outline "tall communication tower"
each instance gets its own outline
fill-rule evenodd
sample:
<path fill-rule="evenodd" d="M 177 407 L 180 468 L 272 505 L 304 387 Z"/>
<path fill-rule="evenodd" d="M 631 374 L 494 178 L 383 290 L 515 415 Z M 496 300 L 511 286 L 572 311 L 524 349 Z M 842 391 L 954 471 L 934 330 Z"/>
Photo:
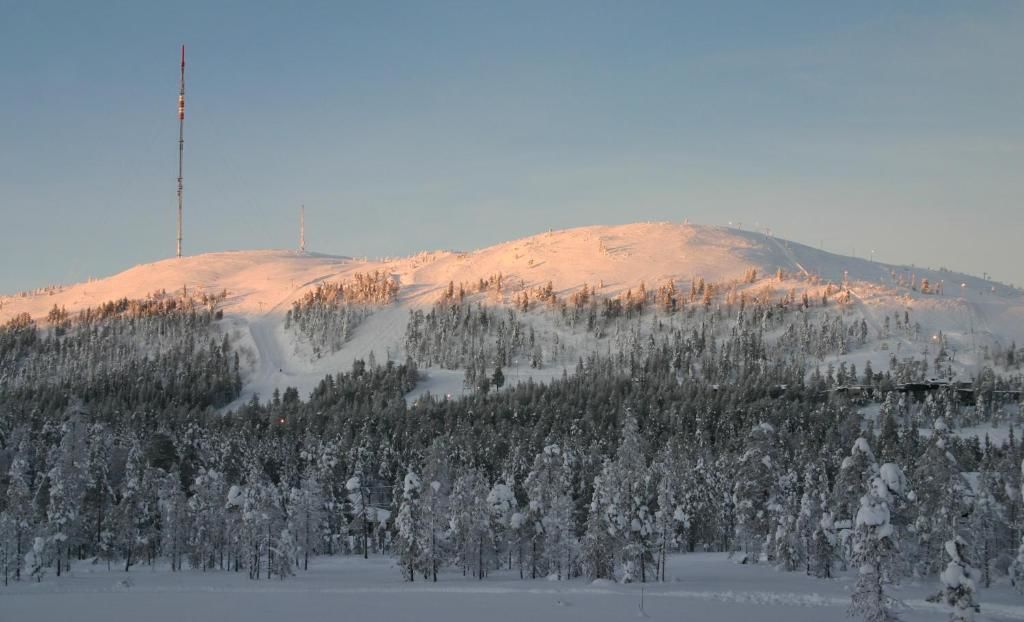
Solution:
<path fill-rule="evenodd" d="M 185 46 L 182 44 L 181 53 L 181 69 L 180 88 L 178 104 L 179 130 L 179 167 L 177 193 L 178 204 L 177 223 L 177 257 L 181 258 L 182 252 L 182 218 L 183 196 L 183 134 L 185 103 Z"/>
<path fill-rule="evenodd" d="M 305 253 L 304 223 L 304 204 L 300 208 L 300 252 Z"/>

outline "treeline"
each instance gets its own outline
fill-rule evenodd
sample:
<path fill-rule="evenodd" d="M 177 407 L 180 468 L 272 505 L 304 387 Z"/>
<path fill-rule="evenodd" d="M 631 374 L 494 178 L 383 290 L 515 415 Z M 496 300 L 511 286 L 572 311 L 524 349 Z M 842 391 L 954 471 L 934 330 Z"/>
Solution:
<path fill-rule="evenodd" d="M 867 345 L 872 333 L 864 317 L 841 307 L 812 309 L 788 295 L 774 301 L 767 293 L 733 300 L 717 299 L 714 305 L 685 306 L 669 312 L 660 307 L 639 306 L 636 313 L 609 312 L 609 299 L 600 299 L 586 286 L 569 297 L 580 306 L 537 307 L 529 311 L 516 308 L 487 305 L 475 295 L 449 285 L 447 292 L 428 310 L 411 310 L 404 340 L 405 352 L 422 368 L 466 369 L 465 387 L 487 391 L 512 366 L 530 367 L 573 366 L 580 357 L 600 352 L 623 373 L 630 373 L 653 356 L 668 358 L 679 375 L 688 377 L 698 373 L 711 382 L 730 382 L 736 370 L 751 366 L 817 366 L 828 356 L 850 353 Z M 951 362 L 944 336 L 940 334 L 927 346 L 934 349 L 934 359 L 920 358 L 917 352 L 897 346 L 890 352 L 888 370 L 857 369 L 844 363 L 824 375 L 841 385 L 860 384 L 890 389 L 896 384 L 948 376 Z M 886 319 L 877 337 L 919 338 L 920 327 L 911 323 L 910 311 Z M 640 286 L 640 298 L 627 292 L 626 300 L 659 300 Z"/>
<path fill-rule="evenodd" d="M 316 357 L 336 352 L 341 349 L 356 327 L 378 307 L 393 303 L 397 298 L 400 284 L 383 270 L 370 273 L 355 273 L 349 281 L 321 283 L 294 302 L 286 314 L 285 328 L 296 330 L 308 340 Z"/>
<path fill-rule="evenodd" d="M 397 554 L 408 579 L 435 578 L 440 569 L 453 567 L 482 578 L 498 568 L 514 569 L 524 577 L 600 577 L 639 581 L 664 578 L 667 553 L 699 549 L 742 551 L 751 562 L 767 561 L 787 569 L 825 576 L 844 565 L 857 564 L 857 510 L 883 463 L 898 465 L 907 482 L 891 516 L 906 562 L 893 573 L 931 575 L 942 565 L 942 540 L 959 534 L 992 576 L 1010 572 L 1020 529 L 1020 448 L 1013 434 L 1003 446 L 955 437 L 942 421 L 964 409 L 946 393 L 920 404 L 887 393 L 877 423 L 869 425 L 846 396 L 821 397 L 820 387 L 837 381 L 792 365 L 739 365 L 740 350 L 724 348 L 721 366 L 695 369 L 682 383 L 670 350 L 657 350 L 624 373 L 616 360 L 595 356 L 579 363 L 576 373 L 545 386 L 529 383 L 456 401 L 422 398 L 409 407 L 403 395 L 416 384 L 415 363 L 369 367 L 359 361 L 350 373 L 326 377 L 306 402 L 292 389 L 224 416 L 198 408 L 156 407 L 142 400 L 115 410 L 103 402 L 40 402 L 19 394 L 3 401 L 1 427 L 0 559 L 11 579 L 65 571 L 74 557 L 129 568 L 165 559 L 175 570 L 187 567 L 247 572 L 253 579 L 291 575 L 313 554 Z M 995 404 L 992 412 L 1016 410 L 1016 404 Z"/>
<path fill-rule="evenodd" d="M 218 321 L 222 316 L 214 297 L 168 296 L 159 293 L 143 301 L 121 301 L 82 311 L 73 316 L 56 307 L 49 314 L 51 320 L 41 327 L 26 315 L 15 317 L 0 328 L 0 398 L 16 403 L 31 399 L 48 400 L 58 396 L 74 395 L 89 401 L 115 400 L 125 405 L 154 404 L 159 408 L 172 404 L 190 407 L 223 406 L 236 398 L 242 388 L 239 361 L 228 334 L 219 330 Z"/>

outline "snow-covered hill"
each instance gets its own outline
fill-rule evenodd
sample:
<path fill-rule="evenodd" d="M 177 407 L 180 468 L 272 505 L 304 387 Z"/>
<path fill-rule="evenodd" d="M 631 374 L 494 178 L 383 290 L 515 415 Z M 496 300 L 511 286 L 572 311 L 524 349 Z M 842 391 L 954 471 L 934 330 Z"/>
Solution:
<path fill-rule="evenodd" d="M 279 250 L 220 252 L 141 265 L 110 277 L 64 287 L 0 297 L 0 322 L 25 312 L 42 321 L 55 305 L 71 312 L 118 298 L 141 298 L 157 290 L 228 293 L 223 307 L 228 327 L 251 352 L 244 400 L 256 392 L 266 396 L 273 387 L 296 386 L 305 394 L 324 374 L 347 368 L 353 359 L 373 353 L 377 360 L 402 357 L 403 336 L 410 309 L 427 308 L 442 296 L 449 282 L 473 284 L 501 273 L 504 285 L 500 298 L 486 300 L 490 304 L 509 304 L 516 293 L 551 284 L 562 298 L 586 285 L 607 298 L 645 284 L 649 290 L 672 281 L 678 290 L 687 290 L 697 277 L 715 283 L 743 283 L 739 287 L 803 291 L 811 284 L 848 284 L 852 306 L 876 333 L 885 318 L 909 310 L 928 335 L 943 333 L 968 366 L 980 347 L 1024 343 L 1024 295 L 1017 289 L 955 272 L 896 266 L 838 255 L 761 234 L 727 228 L 668 223 L 637 223 L 618 226 L 592 226 L 549 232 L 470 252 L 435 251 L 402 258 L 372 260 Z M 283 327 L 283 317 L 292 302 L 321 283 L 342 280 L 374 270 L 382 270 L 401 283 L 398 302 L 368 317 L 340 352 L 314 360 L 306 347 Z M 929 290 L 941 289 L 941 293 L 923 293 L 921 285 L 926 278 Z M 746 283 L 753 268 L 758 276 L 754 283 Z M 871 351 L 851 356 L 871 359 Z M 446 375 L 437 371 L 434 381 Z M 445 390 L 443 382 L 433 390 Z"/>

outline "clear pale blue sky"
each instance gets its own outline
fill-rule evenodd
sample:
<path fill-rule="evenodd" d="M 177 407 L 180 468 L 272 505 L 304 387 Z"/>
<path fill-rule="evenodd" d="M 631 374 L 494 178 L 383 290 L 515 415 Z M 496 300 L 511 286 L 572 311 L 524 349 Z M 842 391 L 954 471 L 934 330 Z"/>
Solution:
<path fill-rule="evenodd" d="M 672 220 L 771 227 L 776 234 L 838 252 L 937 267 L 943 265 L 1024 285 L 1024 2 L 900 2 L 513 2 L 43 2 L 0 1 L 0 292 L 103 275 L 174 254 L 178 45 L 188 45 L 188 106 L 186 124 L 186 252 L 296 245 L 298 204 L 306 203 L 309 245 L 313 250 L 350 255 L 396 255 L 437 248 L 473 248 L 551 228 L 642 220 Z"/>

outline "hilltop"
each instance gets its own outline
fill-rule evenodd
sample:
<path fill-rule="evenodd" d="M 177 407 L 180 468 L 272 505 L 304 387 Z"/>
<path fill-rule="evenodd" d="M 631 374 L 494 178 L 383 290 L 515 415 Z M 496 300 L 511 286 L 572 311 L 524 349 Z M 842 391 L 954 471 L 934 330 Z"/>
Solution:
<path fill-rule="evenodd" d="M 844 313 L 863 320 L 879 336 L 888 317 L 910 313 L 926 338 L 940 335 L 960 353 L 959 368 L 965 376 L 975 371 L 981 349 L 1024 342 L 1024 297 L 1019 290 L 962 273 L 900 266 L 838 255 L 762 234 L 730 228 L 670 223 L 636 223 L 616 226 L 589 226 L 543 233 L 468 252 L 434 251 L 401 258 L 369 259 L 281 250 L 218 252 L 140 265 L 106 278 L 2 298 L 0 322 L 25 312 L 41 322 L 54 306 L 73 312 L 119 298 L 139 299 L 158 291 L 226 292 L 222 307 L 227 329 L 249 353 L 246 398 L 292 385 L 307 393 L 324 374 L 343 369 L 372 352 L 377 359 L 404 359 L 403 338 L 410 310 L 427 310 L 442 297 L 450 284 L 471 286 L 501 276 L 501 292 L 477 297 L 477 302 L 499 307 L 513 305 L 517 295 L 550 286 L 556 297 L 564 298 L 586 286 L 596 296 L 613 299 L 644 286 L 649 291 L 669 283 L 682 292 L 699 280 L 741 292 L 816 293 L 829 285 L 849 293 Z M 339 282 L 379 270 L 400 285 L 396 302 L 376 311 L 360 324 L 340 351 L 313 357 L 307 344 L 282 328 L 283 318 L 293 302 L 325 283 Z M 897 342 L 882 341 L 842 359 L 884 366 Z M 462 378 L 440 370 L 433 376 L 447 381 L 425 387 L 445 391 L 458 386 Z M 562 333 L 544 317 L 530 320 L 553 339 Z M 528 374 L 540 378 L 558 372 L 572 360 L 553 361 L 548 369 Z M 573 353 L 578 356 L 599 345 L 576 337 Z"/>

